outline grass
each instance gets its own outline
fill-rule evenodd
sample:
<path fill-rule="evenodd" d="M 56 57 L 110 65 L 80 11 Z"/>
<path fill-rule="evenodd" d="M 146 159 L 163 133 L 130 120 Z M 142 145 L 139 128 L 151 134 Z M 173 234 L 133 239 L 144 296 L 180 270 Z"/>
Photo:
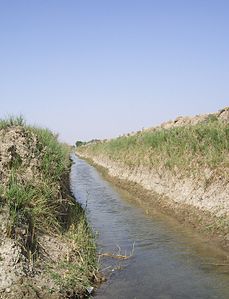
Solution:
<path fill-rule="evenodd" d="M 229 165 L 229 125 L 221 122 L 216 118 L 209 116 L 208 121 L 192 126 L 177 127 L 169 129 L 163 129 L 139 132 L 131 136 L 124 136 L 105 142 L 82 146 L 77 149 L 80 152 L 86 152 L 93 155 L 103 155 L 115 161 L 124 163 L 127 167 L 135 167 L 141 165 L 147 168 L 152 168 L 157 169 L 162 167 L 168 170 L 181 173 L 187 175 L 200 174 L 204 168 L 214 171 L 222 172 L 221 174 L 228 176 L 227 170 Z"/>
<path fill-rule="evenodd" d="M 69 150 L 67 147 L 58 142 L 57 137 L 50 130 L 27 126 L 21 117 L 15 119 L 11 118 L 0 122 L 2 130 L 12 127 L 17 126 L 21 127 L 22 132 L 28 140 L 36 138 L 34 151 L 34 155 L 39 161 L 39 176 L 32 181 L 21 181 L 21 176 L 25 169 L 21 164 L 20 157 L 15 153 L 10 165 L 10 176 L 2 196 L 10 209 L 11 226 L 9 230 L 10 234 L 14 234 L 15 227 L 25 223 L 34 233 L 43 231 L 58 232 L 64 226 L 59 219 L 64 219 L 62 214 L 67 203 L 62 198 L 60 187 L 62 177 L 68 172 L 70 163 L 68 158 Z"/>
<path fill-rule="evenodd" d="M 66 168 L 69 164 L 69 147 L 65 145 L 58 142 L 57 139 L 58 136 L 54 134 L 49 130 L 40 128 L 32 127 L 28 128 L 38 137 L 39 141 L 38 151 L 44 151 L 44 155 L 42 157 L 41 166 L 43 174 L 47 177 L 51 177 L 54 181 L 60 179 L 60 177 L 66 170 Z"/>
<path fill-rule="evenodd" d="M 19 144 L 20 140 L 11 145 L 6 153 L 10 155 L 11 159 L 8 164 L 0 172 L 9 174 L 6 180 L 0 183 L 0 208 L 7 208 L 9 212 L 8 227 L 8 236 L 17 240 L 30 262 L 33 263 L 39 255 L 39 238 L 42 234 L 61 235 L 65 237 L 75 249 L 74 264 L 67 261 L 61 260 L 58 265 L 52 265 L 52 271 L 56 273 L 56 278 L 64 272 L 66 274 L 60 277 L 58 284 L 63 292 L 70 288 L 82 292 L 91 284 L 91 280 L 97 269 L 96 253 L 94 236 L 87 222 L 85 212 L 75 201 L 69 194 L 68 186 L 68 178 L 70 163 L 69 157 L 70 147 L 59 142 L 56 135 L 49 130 L 26 125 L 25 120 L 21 117 L 11 117 L 5 120 L 0 120 L 0 138 L 6 135 L 9 130 L 14 129 L 19 130 L 21 136 L 25 137 L 25 144 Z M 32 177 L 26 175 L 28 169 L 32 173 Z M 20 149 L 24 156 L 20 155 Z M 0 141 L 4 141 L 4 137 Z"/>
<path fill-rule="evenodd" d="M 16 126 L 25 126 L 26 123 L 22 115 L 16 117 L 14 116 L 9 116 L 8 118 L 4 119 L 0 119 L 0 130 L 5 129 L 9 127 Z"/>
<path fill-rule="evenodd" d="M 52 277 L 63 293 L 65 293 L 69 290 L 73 290 L 72 291 L 71 295 L 73 295 L 76 283 L 77 283 L 77 289 L 82 291 L 90 287 L 92 284 L 90 277 L 96 278 L 96 269 L 95 265 L 97 265 L 96 248 L 92 231 L 86 220 L 85 212 L 80 206 L 76 207 L 77 211 L 78 218 L 77 222 L 72 225 L 68 233 L 69 240 L 74 243 L 74 249 L 71 255 L 62 260 L 58 265 L 57 271 L 50 269 Z M 78 259 L 78 262 L 73 262 Z"/>

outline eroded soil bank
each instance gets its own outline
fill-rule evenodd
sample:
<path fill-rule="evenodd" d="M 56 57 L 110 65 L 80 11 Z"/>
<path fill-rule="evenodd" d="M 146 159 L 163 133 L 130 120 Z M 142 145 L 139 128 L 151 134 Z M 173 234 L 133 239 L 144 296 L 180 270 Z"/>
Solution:
<path fill-rule="evenodd" d="M 111 140 L 92 142 L 77 148 L 77 154 L 81 157 L 90 161 L 96 166 L 103 170 L 107 177 L 115 183 L 128 191 L 138 195 L 142 205 L 155 207 L 168 214 L 174 216 L 183 223 L 189 224 L 209 238 L 213 239 L 225 248 L 229 249 L 229 182 L 228 178 L 229 136 L 229 128 L 228 124 L 229 116 L 229 111 L 226 107 L 218 113 L 190 118 L 179 118 L 173 122 L 168 122 L 156 128 L 149 129 L 126 136 Z"/>
<path fill-rule="evenodd" d="M 0 299 L 23 298 L 31 299 L 46 298 L 84 298 L 84 295 L 88 295 L 87 288 L 91 286 L 96 279 L 96 250 L 93 235 L 87 223 L 84 211 L 70 195 L 69 184 L 69 173 L 70 167 L 69 148 L 65 145 L 59 143 L 56 136 L 48 130 L 26 126 L 21 118 L 0 121 L 0 251 Z"/>

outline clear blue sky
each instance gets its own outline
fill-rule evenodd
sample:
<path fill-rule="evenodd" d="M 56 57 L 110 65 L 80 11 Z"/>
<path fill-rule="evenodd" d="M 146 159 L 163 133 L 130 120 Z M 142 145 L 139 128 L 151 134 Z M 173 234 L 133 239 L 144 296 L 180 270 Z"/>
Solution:
<path fill-rule="evenodd" d="M 23 114 L 29 123 L 41 125 L 60 133 L 61 139 L 72 144 L 77 140 L 86 140 L 94 138 L 107 138 L 154 125 L 181 115 L 190 115 L 215 111 L 229 104 L 229 1 L 211 0 L 170 1 L 124 0 L 14 0 L 0 0 L 0 118 L 10 114 Z"/>

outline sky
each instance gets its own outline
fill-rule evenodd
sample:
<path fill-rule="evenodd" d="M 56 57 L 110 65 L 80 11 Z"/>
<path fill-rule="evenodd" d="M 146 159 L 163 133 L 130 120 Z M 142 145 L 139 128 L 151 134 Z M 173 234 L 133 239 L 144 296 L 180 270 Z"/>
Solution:
<path fill-rule="evenodd" d="M 215 0 L 169 0 L 151 1 L 145 0 L 0 0 L 0 118 L 22 114 L 28 123 L 49 128 L 59 133 L 60 140 L 72 144 L 77 140 L 84 140 L 110 138 L 126 133 L 153 126 L 182 115 L 193 115 L 216 111 L 229 105 L 229 1 Z"/>

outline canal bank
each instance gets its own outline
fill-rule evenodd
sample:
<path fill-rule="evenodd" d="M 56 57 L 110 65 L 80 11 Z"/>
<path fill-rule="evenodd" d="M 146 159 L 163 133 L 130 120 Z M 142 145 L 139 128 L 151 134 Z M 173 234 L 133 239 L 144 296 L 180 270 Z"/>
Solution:
<path fill-rule="evenodd" d="M 43 129 L 26 125 L 22 117 L 0 120 L 0 249 L 0 299 L 40 299 L 81 298 L 88 297 L 89 291 L 97 279 L 97 260 L 94 236 L 89 226 L 83 209 L 70 194 L 69 183 L 70 162 L 69 157 L 70 147 L 59 142 L 56 135 L 47 129 Z"/>
<path fill-rule="evenodd" d="M 101 260 L 102 269 L 106 268 L 109 278 L 95 294 L 95 298 L 102 299 L 112 298 L 127 299 L 141 299 L 145 298 L 160 299 L 225 299 L 229 297 L 228 257 L 225 253 L 201 238 L 192 231 L 179 225 L 170 218 L 154 210 L 147 214 L 137 203 L 137 198 L 128 192 L 113 185 L 104 179 L 98 171 L 83 160 L 75 157 L 71 173 L 71 187 L 74 194 L 86 209 L 88 218 L 97 233 L 98 250 L 102 253 L 110 252 L 117 253 L 121 248 L 121 253 L 131 254 L 134 245 L 133 257 L 124 261 L 106 258 Z"/>
<path fill-rule="evenodd" d="M 98 166 L 116 184 L 139 196 L 142 205 L 146 205 L 157 208 L 165 213 L 174 217 L 182 223 L 192 226 L 206 237 L 213 240 L 226 249 L 229 249 L 229 179 L 228 175 L 229 139 L 229 109 L 225 108 L 216 113 L 190 118 L 179 118 L 155 128 L 148 129 L 109 140 L 90 142 L 77 148 L 77 154 Z"/>

